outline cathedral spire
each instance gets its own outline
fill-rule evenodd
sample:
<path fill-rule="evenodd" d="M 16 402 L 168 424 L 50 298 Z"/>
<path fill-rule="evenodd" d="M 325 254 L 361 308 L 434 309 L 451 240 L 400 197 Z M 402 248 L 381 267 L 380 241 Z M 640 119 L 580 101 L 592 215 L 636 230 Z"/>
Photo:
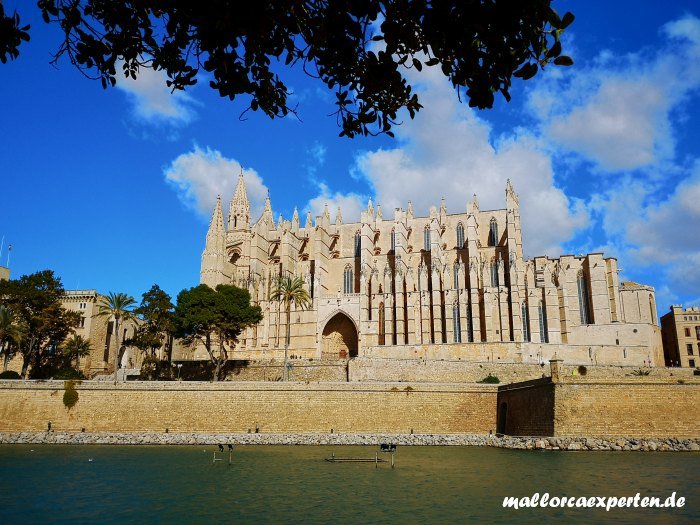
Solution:
<path fill-rule="evenodd" d="M 407 218 L 409 219 L 413 219 L 414 215 L 414 211 L 412 203 L 413 202 L 409 200 L 408 202 L 407 211 Z"/>
<path fill-rule="evenodd" d="M 295 206 L 291 222 L 291 229 L 294 233 L 295 232 L 299 229 L 300 225 L 300 221 L 298 211 L 296 207 Z"/>
<path fill-rule="evenodd" d="M 339 205 L 337 208 L 336 218 L 336 222 L 335 220 L 336 225 L 341 225 L 343 224 L 343 220 L 342 215 L 341 208 Z"/>
<path fill-rule="evenodd" d="M 468 212 L 471 214 L 474 214 L 479 212 L 479 205 L 476 194 L 473 194 L 473 199 L 469 206 Z"/>
<path fill-rule="evenodd" d="M 310 209 L 307 213 L 305 225 L 306 230 L 307 229 L 309 229 L 313 228 L 312 215 Z"/>
<path fill-rule="evenodd" d="M 370 215 L 371 218 L 374 218 L 374 208 L 372 203 L 372 199 L 370 198 L 368 201 L 368 205 L 366 211 L 368 215 Z"/>
<path fill-rule="evenodd" d="M 220 233 L 224 231 L 224 224 L 222 208 L 221 203 L 221 195 L 218 195 L 214 211 L 211 219 L 210 224 L 207 235 L 207 244 L 209 244 L 210 240 L 217 238 Z"/>
<path fill-rule="evenodd" d="M 250 227 L 250 208 L 242 167 L 241 169 L 234 194 L 229 207 L 228 230 L 247 229 Z"/>
<path fill-rule="evenodd" d="M 274 220 L 270 197 L 268 192 L 267 196 L 265 201 L 264 208 L 261 218 L 258 222 L 266 223 L 269 228 L 274 228 L 275 224 L 274 225 Z"/>
<path fill-rule="evenodd" d="M 202 262 L 200 276 L 200 282 L 213 287 L 223 282 L 224 274 L 223 276 L 225 253 L 225 246 L 226 232 L 224 226 L 224 222 L 220 196 L 219 194 L 206 237 L 206 241 L 205 248 L 202 254 Z"/>

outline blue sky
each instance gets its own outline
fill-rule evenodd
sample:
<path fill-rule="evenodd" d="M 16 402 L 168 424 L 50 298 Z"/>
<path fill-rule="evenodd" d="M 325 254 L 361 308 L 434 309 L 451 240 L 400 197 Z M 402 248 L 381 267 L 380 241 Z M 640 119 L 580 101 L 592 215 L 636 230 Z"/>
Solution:
<path fill-rule="evenodd" d="M 128 292 L 138 299 L 154 282 L 174 296 L 182 289 L 198 284 L 200 259 L 209 218 L 218 192 L 227 206 L 241 165 L 244 170 L 255 215 L 269 189 L 275 214 L 290 218 L 295 206 L 318 213 L 327 202 L 333 211 L 340 203 L 345 221 L 357 219 L 369 196 L 387 212 L 412 200 L 417 213 L 424 214 L 444 196 L 449 212 L 462 212 L 475 192 L 483 209 L 504 207 L 505 180 L 510 177 L 520 197 L 526 255 L 603 252 L 619 258 L 623 278 L 654 285 L 660 313 L 673 303 L 700 304 L 700 9 L 695 2 L 622 2 L 556 1 L 558 12 L 572 11 L 577 18 L 566 34 L 565 49 L 575 60 L 573 68 L 549 68 L 529 82 L 515 82 L 511 104 L 499 98 L 492 111 L 471 111 L 432 68 L 406 74 L 416 83 L 425 109 L 396 129 L 396 137 L 339 138 L 330 95 L 321 84 L 297 71 L 284 71 L 284 78 L 294 91 L 300 117 L 275 120 L 251 112 L 238 119 L 246 103 L 223 100 L 203 81 L 185 94 L 170 95 L 158 73 L 144 72 L 138 81 L 120 81 L 117 88 L 104 91 L 98 82 L 87 80 L 65 60 L 55 67 L 48 64 L 61 36 L 54 27 L 44 25 L 33 5 L 5 0 L 6 10 L 21 5 L 23 21 L 31 23 L 31 42 L 22 46 L 20 59 L 0 67 L 0 236 L 5 236 L 0 264 L 6 265 L 8 242 L 14 247 L 9 260 L 13 277 L 50 267 L 62 278 L 65 287 Z"/>

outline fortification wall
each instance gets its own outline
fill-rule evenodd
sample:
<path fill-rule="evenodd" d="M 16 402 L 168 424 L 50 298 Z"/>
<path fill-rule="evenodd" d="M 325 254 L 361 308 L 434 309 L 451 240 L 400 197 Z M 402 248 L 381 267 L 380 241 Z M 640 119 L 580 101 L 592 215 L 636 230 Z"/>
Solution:
<path fill-rule="evenodd" d="M 578 436 L 582 435 L 606 437 L 610 436 L 679 437 L 700 437 L 700 380 L 649 379 L 601 381 L 567 378 L 566 382 L 556 384 L 554 392 L 554 436 Z"/>
<path fill-rule="evenodd" d="M 578 436 L 609 437 L 700 437 L 700 381 L 695 379 L 683 379 L 656 377 L 643 377 L 596 380 L 589 378 L 563 376 L 558 382 L 552 382 L 550 378 L 499 387 L 498 400 L 498 430 L 510 435 L 571 437 Z"/>
<path fill-rule="evenodd" d="M 659 335 L 658 345 L 640 344 L 615 345 L 607 344 L 550 344 L 511 342 L 459 343 L 411 345 L 389 345 L 360 348 L 359 356 L 370 358 L 399 359 L 454 360 L 501 363 L 522 363 L 533 364 L 546 363 L 555 356 L 562 358 L 568 363 L 580 365 L 609 366 L 664 366 Z M 604 327 L 596 326 L 599 331 L 604 331 Z"/>
<path fill-rule="evenodd" d="M 434 385 L 378 384 L 366 385 L 342 383 L 319 385 L 268 383 L 185 383 L 179 382 L 114 384 L 88 381 L 75 386 L 80 398 L 70 411 L 63 405 L 64 385 L 62 381 L 31 382 L 17 381 L 0 381 L 0 431 L 43 431 L 51 420 L 53 430 L 100 432 L 165 432 L 255 432 L 256 426 L 262 432 L 328 432 L 355 433 L 371 432 L 404 433 L 454 433 L 487 434 L 495 429 L 497 387 L 489 385 Z"/>

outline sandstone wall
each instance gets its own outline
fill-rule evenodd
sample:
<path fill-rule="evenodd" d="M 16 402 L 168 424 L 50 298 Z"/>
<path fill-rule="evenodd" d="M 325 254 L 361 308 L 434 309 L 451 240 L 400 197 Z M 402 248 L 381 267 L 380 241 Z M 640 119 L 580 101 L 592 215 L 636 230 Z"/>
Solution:
<path fill-rule="evenodd" d="M 511 435 L 572 437 L 576 436 L 617 437 L 624 436 L 657 438 L 672 437 L 700 437 L 700 381 L 692 379 L 680 379 L 656 377 L 642 377 L 601 380 L 564 376 L 561 381 L 553 383 L 550 378 L 499 387 L 498 404 L 498 430 Z M 504 419 L 501 405 L 507 403 L 507 413 Z"/>
<path fill-rule="evenodd" d="M 64 383 L 59 381 L 34 382 L 0 381 L 0 432 L 46 430 L 49 420 L 54 430 L 98 432 L 164 432 L 166 428 L 173 432 L 255 432 L 256 426 L 263 432 L 324 432 L 359 433 L 368 432 L 411 433 L 459 433 L 486 434 L 495 429 L 496 419 L 495 410 L 497 387 L 489 385 L 436 385 L 377 384 L 373 385 L 343 384 L 309 385 L 270 383 L 185 383 L 179 382 L 114 384 L 88 381 L 76 386 L 79 396 L 77 404 L 69 411 L 63 404 Z"/>
<path fill-rule="evenodd" d="M 549 379 L 541 379 L 522 383 L 504 386 L 499 389 L 498 400 L 498 417 L 497 432 L 503 434 L 519 436 L 554 436 L 554 409 L 555 403 L 553 386 Z"/>
<path fill-rule="evenodd" d="M 629 436 L 662 437 L 666 436 L 695 437 L 700 436 L 700 381 L 694 380 L 646 379 L 593 382 L 589 380 L 567 378 L 566 382 L 555 385 L 554 436 Z"/>

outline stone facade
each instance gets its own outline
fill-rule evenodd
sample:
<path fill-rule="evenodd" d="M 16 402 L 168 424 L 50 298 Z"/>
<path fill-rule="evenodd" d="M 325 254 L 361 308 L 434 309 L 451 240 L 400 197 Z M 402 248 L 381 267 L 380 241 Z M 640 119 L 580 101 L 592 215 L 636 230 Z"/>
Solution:
<path fill-rule="evenodd" d="M 661 317 L 661 324 L 664 355 L 666 366 L 676 366 L 692 368 L 700 367 L 700 308 L 695 307 L 685 309 L 679 305 L 672 305 L 670 311 Z"/>
<path fill-rule="evenodd" d="M 110 382 L 88 381 L 75 385 L 79 398 L 74 407 L 69 410 L 63 404 L 64 381 L 48 381 L 40 383 L 17 381 L 0 381 L 0 432 L 47 430 L 49 420 L 54 431 L 120 432 L 220 432 L 284 432 L 360 433 L 365 432 L 486 434 L 495 429 L 495 410 L 497 388 L 492 385 L 449 385 L 363 384 L 343 383 L 327 384 L 257 383 L 133 382 L 115 385 Z"/>
<path fill-rule="evenodd" d="M 267 299 L 278 275 L 302 276 L 314 303 L 307 311 L 292 311 L 290 352 L 303 358 L 350 358 L 380 354 L 396 358 L 412 357 L 414 349 L 437 345 L 460 357 L 473 358 L 481 351 L 488 357 L 493 349 L 510 348 L 503 360 L 540 363 L 556 354 L 569 362 L 586 364 L 663 365 L 660 331 L 657 323 L 654 290 L 649 286 L 619 282 L 617 260 L 599 253 L 524 260 L 518 198 L 509 181 L 505 193 L 505 210 L 481 210 L 475 195 L 465 213 L 448 213 L 444 202 L 425 217 L 416 216 L 410 201 L 406 210 L 396 208 L 391 219 L 370 202 L 359 223 L 344 223 L 340 208 L 333 222 L 328 208 L 313 221 L 309 212 L 303 225 L 296 210 L 291 220 L 274 220 L 269 196 L 261 217 L 253 225 L 244 180 L 241 174 L 225 220 L 219 197 L 206 238 L 199 280 L 206 285 L 232 284 L 249 289 L 253 302 L 262 306 L 264 321 L 244 333 L 236 351 L 251 358 L 284 346 L 285 316 L 278 303 Z"/>
<path fill-rule="evenodd" d="M 551 360 L 550 365 L 550 377 L 499 387 L 497 426 L 499 432 L 511 435 L 544 436 L 583 436 L 606 437 L 637 436 L 648 438 L 673 437 L 700 437 L 700 424 L 698 407 L 700 403 L 700 380 L 692 376 L 682 379 L 674 377 L 647 377 L 643 376 L 607 379 L 567 375 L 561 360 Z"/>
<path fill-rule="evenodd" d="M 10 272 L 9 268 L 2 266 L 0 266 L 0 280 L 9 280 L 10 278 Z"/>
<path fill-rule="evenodd" d="M 81 320 L 79 326 L 75 330 L 75 334 L 81 336 L 91 343 L 91 354 L 79 360 L 78 367 L 88 378 L 96 374 L 112 372 L 116 342 L 114 331 L 114 319 L 98 316 L 100 298 L 103 297 L 94 290 L 67 290 L 62 301 L 62 306 L 69 310 L 81 312 Z M 137 349 L 122 345 L 120 352 L 120 367 L 126 369 L 138 368 L 142 360 L 140 353 Z M 136 324 L 133 320 L 125 322 L 120 322 L 120 341 L 133 336 L 136 329 Z"/>

